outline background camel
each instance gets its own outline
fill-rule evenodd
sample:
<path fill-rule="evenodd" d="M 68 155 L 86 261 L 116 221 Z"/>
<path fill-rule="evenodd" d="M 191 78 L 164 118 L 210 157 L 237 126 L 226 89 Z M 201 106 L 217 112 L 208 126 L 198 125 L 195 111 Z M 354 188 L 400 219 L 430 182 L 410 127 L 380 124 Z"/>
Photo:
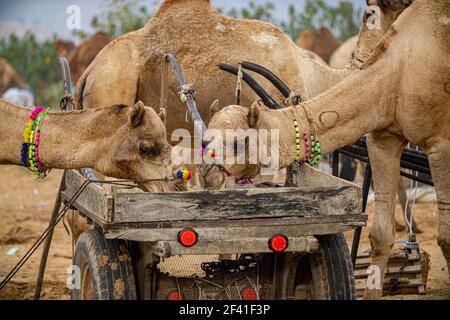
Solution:
<path fill-rule="evenodd" d="M 322 26 L 318 30 L 306 31 L 301 33 L 298 38 L 297 43 L 301 48 L 309 50 L 314 52 L 320 56 L 325 62 L 329 63 L 331 56 L 336 49 L 340 46 L 341 42 L 334 37 L 330 29 L 326 27 Z"/>
<path fill-rule="evenodd" d="M 42 128 L 39 149 L 40 160 L 44 166 L 50 168 L 71 169 L 91 167 L 108 176 L 132 180 L 139 184 L 144 190 L 152 190 L 154 183 L 151 179 L 162 179 L 172 176 L 170 156 L 171 149 L 167 142 L 165 129 L 163 123 L 154 110 L 138 102 L 132 107 L 121 105 L 108 108 L 69 112 L 50 112 L 46 115 Z M 3 138 L 0 147 L 0 164 L 12 165 L 22 165 L 20 152 L 23 140 L 23 133 L 30 110 L 0 99 L 0 114 L 2 121 L 0 125 L 0 134 Z"/>
<path fill-rule="evenodd" d="M 358 71 L 322 94 L 296 107 L 272 110 L 255 105 L 250 111 L 239 106 L 227 108 L 227 113 L 235 115 L 247 112 L 247 126 L 259 129 L 278 129 L 280 137 L 280 167 L 287 167 L 294 161 L 296 154 L 294 129 L 292 122 L 294 117 L 304 132 L 311 132 L 314 125 L 320 137 L 321 151 L 328 152 L 352 143 L 365 133 L 370 133 L 367 143 L 373 171 L 375 195 L 375 214 L 370 236 L 372 250 L 371 265 L 380 268 L 382 284 L 387 260 L 395 239 L 394 218 L 394 203 L 400 168 L 400 157 L 407 140 L 427 151 L 438 200 L 439 220 L 438 241 L 450 270 L 450 130 L 450 91 L 449 87 L 450 61 L 446 54 L 450 49 L 450 26 L 443 17 L 443 12 L 450 12 L 450 2 L 443 0 L 435 1 L 415 0 L 392 25 L 386 35 Z M 253 174 L 252 167 L 234 169 L 225 165 L 235 176 L 247 176 Z M 381 298 L 381 288 L 366 288 L 365 298 Z M 223 118 L 226 112 L 220 112 Z M 306 154 L 303 148 L 300 153 Z"/>
<path fill-rule="evenodd" d="M 34 95 L 29 86 L 23 79 L 5 59 L 0 58 L 0 97 L 10 102 L 18 104 L 30 108 L 34 107 Z"/>
<path fill-rule="evenodd" d="M 76 83 L 92 61 L 94 60 L 96 56 L 112 39 L 104 32 L 97 32 L 88 39 L 84 41 L 77 47 L 70 41 L 58 40 L 55 45 L 58 56 L 63 56 L 68 59 L 73 81 Z"/>
<path fill-rule="evenodd" d="M 6 59 L 0 57 L 0 96 L 8 89 L 13 87 L 24 88 L 29 88 L 29 86 L 7 61 Z"/>

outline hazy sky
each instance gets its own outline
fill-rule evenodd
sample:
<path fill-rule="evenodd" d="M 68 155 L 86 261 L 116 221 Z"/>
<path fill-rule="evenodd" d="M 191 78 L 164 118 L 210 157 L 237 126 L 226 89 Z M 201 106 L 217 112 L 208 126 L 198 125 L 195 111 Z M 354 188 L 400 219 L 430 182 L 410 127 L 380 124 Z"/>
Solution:
<path fill-rule="evenodd" d="M 109 1 L 105 0 L 17 0 L 13 1 L 9 0 L 0 0 L 0 37 L 6 37 L 9 33 L 14 32 L 20 35 L 24 33 L 27 29 L 31 29 L 41 40 L 49 37 L 54 33 L 67 38 L 71 38 L 72 31 L 66 27 L 66 21 L 68 17 L 66 10 L 70 5 L 78 5 L 81 10 L 81 28 L 85 31 L 91 31 L 89 25 L 92 17 L 105 9 Z M 284 19 L 287 15 L 287 9 L 290 3 L 302 8 L 304 4 L 305 0 L 253 0 L 257 3 L 273 2 L 276 6 L 275 15 L 276 19 Z M 247 5 L 250 0 L 211 0 L 212 4 L 218 8 L 222 8 L 226 10 L 232 7 L 239 8 Z M 147 6 L 150 11 L 154 11 L 162 1 L 160 0 L 139 0 L 139 4 Z M 365 0 L 346 0 L 355 3 L 359 8 L 365 4 Z M 336 4 L 340 0 L 325 0 L 331 4 Z"/>

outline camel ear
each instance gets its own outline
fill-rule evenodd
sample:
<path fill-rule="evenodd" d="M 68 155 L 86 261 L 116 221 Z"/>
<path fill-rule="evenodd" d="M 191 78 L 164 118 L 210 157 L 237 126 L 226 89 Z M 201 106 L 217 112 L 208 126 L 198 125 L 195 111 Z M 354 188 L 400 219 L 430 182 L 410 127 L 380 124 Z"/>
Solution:
<path fill-rule="evenodd" d="M 130 112 L 129 113 L 129 122 L 132 127 L 136 127 L 140 125 L 141 124 L 145 114 L 145 109 L 144 105 L 142 101 L 138 101 L 132 108 Z"/>
<path fill-rule="evenodd" d="M 251 105 L 248 115 L 248 121 L 250 128 L 255 128 L 261 113 L 260 107 L 258 103 L 256 102 Z"/>
<path fill-rule="evenodd" d="M 166 109 L 164 108 L 160 108 L 160 113 L 159 111 L 158 115 L 163 122 L 165 123 L 166 117 Z"/>
<path fill-rule="evenodd" d="M 210 108 L 210 117 L 211 117 L 220 110 L 219 101 L 217 98 L 211 105 Z"/>

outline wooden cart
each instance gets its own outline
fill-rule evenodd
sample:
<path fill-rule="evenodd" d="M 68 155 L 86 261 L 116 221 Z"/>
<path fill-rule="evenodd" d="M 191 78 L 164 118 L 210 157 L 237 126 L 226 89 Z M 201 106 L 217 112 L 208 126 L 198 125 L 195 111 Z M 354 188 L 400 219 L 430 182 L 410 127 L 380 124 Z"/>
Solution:
<path fill-rule="evenodd" d="M 185 192 L 147 193 L 135 188 L 90 184 L 72 206 L 93 225 L 77 241 L 73 260 L 79 282 L 72 291 L 72 299 L 306 299 L 355 299 L 356 291 L 352 265 L 347 245 L 342 232 L 366 224 L 366 216 L 361 214 L 360 189 L 355 185 L 305 166 L 295 178 L 302 186 L 258 188 L 253 186 L 215 191 L 196 190 Z M 87 179 L 76 170 L 66 171 L 65 185 L 61 193 L 62 200 L 68 202 Z M 181 237 L 187 229 L 186 239 Z"/>

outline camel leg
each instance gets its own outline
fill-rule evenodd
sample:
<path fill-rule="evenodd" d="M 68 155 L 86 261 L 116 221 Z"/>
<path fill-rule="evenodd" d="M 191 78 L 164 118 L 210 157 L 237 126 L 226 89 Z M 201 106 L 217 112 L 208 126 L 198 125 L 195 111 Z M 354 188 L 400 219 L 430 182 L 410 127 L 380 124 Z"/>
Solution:
<path fill-rule="evenodd" d="M 370 133 L 367 142 L 368 150 L 373 172 L 373 177 L 375 197 L 375 212 L 371 229 L 369 234 L 371 245 L 371 269 L 374 270 L 374 277 L 380 278 L 372 282 L 368 281 L 365 293 L 365 299 L 379 299 L 382 295 L 382 289 L 384 278 L 384 274 L 390 252 L 394 243 L 395 235 L 394 221 L 395 201 L 400 169 L 400 157 L 405 143 L 404 139 L 392 135 L 384 131 Z"/>
<path fill-rule="evenodd" d="M 402 211 L 404 214 L 407 197 L 407 193 L 406 191 L 404 182 L 402 177 L 400 177 L 398 184 L 397 190 L 397 194 L 400 205 L 401 205 Z M 399 222 L 396 217 L 395 222 L 395 230 L 398 231 L 403 231 L 406 227 Z M 408 203 L 407 211 L 407 215 L 409 216 L 411 211 L 410 210 L 410 206 Z"/>
<path fill-rule="evenodd" d="M 446 260 L 449 274 L 450 276 L 450 178 L 450 141 L 436 144 L 426 150 L 427 152 L 432 174 L 432 178 L 435 186 L 437 197 L 437 205 L 439 213 L 438 243 Z"/>

